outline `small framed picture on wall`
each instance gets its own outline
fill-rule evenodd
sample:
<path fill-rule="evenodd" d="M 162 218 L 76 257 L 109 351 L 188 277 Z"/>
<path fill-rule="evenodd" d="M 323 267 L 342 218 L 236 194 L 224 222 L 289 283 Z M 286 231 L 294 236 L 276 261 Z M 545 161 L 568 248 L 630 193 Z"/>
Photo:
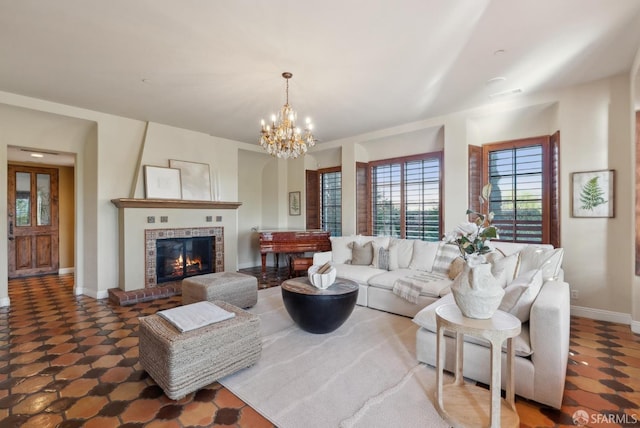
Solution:
<path fill-rule="evenodd" d="M 572 216 L 590 218 L 607 217 L 611 218 L 615 216 L 615 170 L 600 170 L 598 171 L 576 172 L 572 174 Z"/>
<path fill-rule="evenodd" d="M 297 216 L 301 215 L 301 203 L 300 199 L 301 197 L 301 193 L 300 191 L 296 191 L 294 192 L 289 192 L 289 215 L 292 216 Z"/>

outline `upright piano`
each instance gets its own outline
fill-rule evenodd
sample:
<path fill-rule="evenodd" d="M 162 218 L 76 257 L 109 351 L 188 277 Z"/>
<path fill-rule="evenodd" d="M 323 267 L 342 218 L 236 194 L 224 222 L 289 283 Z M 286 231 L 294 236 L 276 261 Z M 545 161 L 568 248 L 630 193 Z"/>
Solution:
<path fill-rule="evenodd" d="M 277 231 L 263 231 L 259 232 L 259 239 L 262 267 L 262 276 L 266 278 L 266 257 L 268 253 L 274 253 L 276 258 L 276 269 L 278 266 L 278 253 L 295 253 L 314 252 L 329 251 L 331 248 L 329 237 L 331 232 L 320 230 Z"/>

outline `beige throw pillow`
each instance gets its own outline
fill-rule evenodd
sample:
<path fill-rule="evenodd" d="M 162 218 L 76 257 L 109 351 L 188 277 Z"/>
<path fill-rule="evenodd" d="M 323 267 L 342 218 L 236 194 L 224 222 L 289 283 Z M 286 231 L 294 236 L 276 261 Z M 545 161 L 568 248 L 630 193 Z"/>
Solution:
<path fill-rule="evenodd" d="M 352 242 L 348 244 L 348 245 L 351 250 L 352 254 L 350 264 L 355 265 L 360 265 L 371 266 L 373 259 L 373 246 L 372 242 L 368 242 L 362 245 L 361 245 L 356 242 Z"/>

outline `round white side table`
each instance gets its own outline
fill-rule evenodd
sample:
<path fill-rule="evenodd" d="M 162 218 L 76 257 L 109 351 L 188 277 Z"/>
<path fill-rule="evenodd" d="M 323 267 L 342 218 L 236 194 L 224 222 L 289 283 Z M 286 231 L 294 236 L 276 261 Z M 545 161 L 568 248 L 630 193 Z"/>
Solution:
<path fill-rule="evenodd" d="M 436 407 L 440 415 L 455 427 L 488 426 L 494 428 L 519 427 L 519 418 L 515 406 L 514 377 L 514 354 L 513 339 L 521 332 L 521 322 L 517 317 L 502 311 L 497 311 L 492 318 L 483 320 L 464 317 L 456 304 L 442 305 L 436 309 L 437 339 L 436 382 Z M 491 345 L 491 376 L 490 391 L 472 384 L 465 384 L 463 377 L 463 339 L 465 334 L 487 339 Z M 456 344 L 455 378 L 453 383 L 443 385 L 443 373 L 445 362 L 444 330 L 454 333 Z M 506 399 L 501 399 L 501 363 L 502 343 L 507 339 Z"/>

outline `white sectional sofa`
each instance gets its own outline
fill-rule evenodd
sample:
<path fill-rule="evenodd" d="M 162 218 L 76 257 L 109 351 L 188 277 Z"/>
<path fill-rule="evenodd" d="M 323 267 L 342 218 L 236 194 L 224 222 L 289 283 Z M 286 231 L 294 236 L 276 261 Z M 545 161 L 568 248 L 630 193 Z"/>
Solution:
<path fill-rule="evenodd" d="M 435 366 L 436 353 L 435 308 L 441 305 L 455 303 L 449 287 L 452 281 L 448 274 L 453 260 L 458 256 L 457 247 L 439 242 L 427 242 L 381 237 L 352 236 L 348 237 L 331 237 L 332 251 L 314 254 L 314 265 L 330 261 L 337 270 L 337 276 L 355 281 L 360 285 L 357 304 L 413 318 L 420 327 L 417 333 L 417 360 Z M 503 280 L 508 295 L 517 295 L 523 307 L 500 307 L 517 315 L 523 323 L 521 333 L 516 340 L 515 382 L 517 395 L 557 408 L 561 407 L 568 356 L 570 319 L 569 285 L 564 280 L 561 268 L 562 250 L 546 245 L 533 245 L 496 242 L 492 243 L 503 260 L 494 262 L 516 267 L 503 269 Z M 487 342 L 465 337 L 464 366 L 464 377 L 488 384 L 490 375 L 490 354 Z M 396 280 L 426 276 L 432 280 L 421 291 L 415 304 L 397 295 L 392 290 Z M 446 370 L 452 370 L 455 362 L 455 340 L 447 336 Z"/>

